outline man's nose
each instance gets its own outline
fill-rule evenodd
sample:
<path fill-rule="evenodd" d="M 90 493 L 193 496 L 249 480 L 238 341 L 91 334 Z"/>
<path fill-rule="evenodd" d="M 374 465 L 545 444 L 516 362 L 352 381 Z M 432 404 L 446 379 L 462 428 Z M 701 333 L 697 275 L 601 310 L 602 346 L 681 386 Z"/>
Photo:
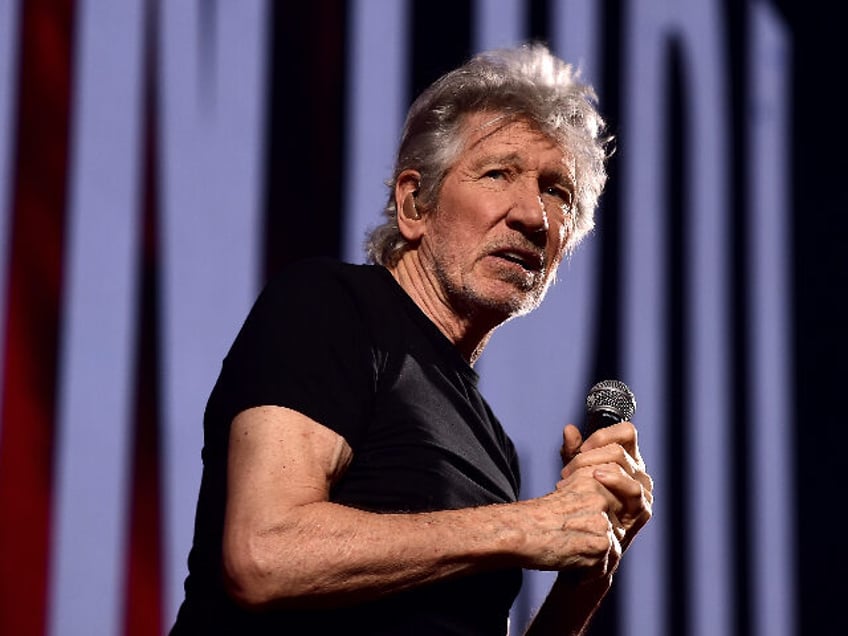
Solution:
<path fill-rule="evenodd" d="M 538 185 L 534 184 L 525 183 L 515 184 L 514 195 L 511 208 L 507 217 L 507 224 L 512 228 L 529 235 L 546 232 L 549 227 L 549 220 Z"/>

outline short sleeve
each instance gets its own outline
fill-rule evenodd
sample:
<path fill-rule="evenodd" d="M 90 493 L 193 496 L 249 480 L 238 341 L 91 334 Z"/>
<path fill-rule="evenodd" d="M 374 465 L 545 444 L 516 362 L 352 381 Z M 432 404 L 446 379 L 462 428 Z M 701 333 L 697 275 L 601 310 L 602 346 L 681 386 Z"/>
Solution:
<path fill-rule="evenodd" d="M 365 326 L 350 282 L 324 261 L 308 261 L 289 268 L 266 286 L 255 303 L 223 363 L 222 371 L 216 389 L 229 422 L 238 413 L 254 406 L 271 405 L 283 406 L 297 411 L 337 432 L 355 447 L 368 420 L 369 411 L 372 407 L 376 373 Z"/>

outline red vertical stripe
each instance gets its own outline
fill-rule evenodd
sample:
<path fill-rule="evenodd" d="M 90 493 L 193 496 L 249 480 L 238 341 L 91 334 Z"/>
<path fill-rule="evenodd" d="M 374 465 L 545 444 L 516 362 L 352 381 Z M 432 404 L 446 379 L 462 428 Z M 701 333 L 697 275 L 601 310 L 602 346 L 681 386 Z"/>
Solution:
<path fill-rule="evenodd" d="M 6 331 L 0 460 L 0 634 L 42 634 L 45 630 L 52 467 L 56 410 L 56 388 L 67 170 L 74 11 L 72 0 L 31 0 L 22 3 L 19 98 L 17 105 L 17 133 L 13 185 Z"/>
<path fill-rule="evenodd" d="M 124 636 L 158 636 L 162 630 L 162 557 L 160 475 L 160 345 L 159 312 L 158 193 L 156 163 L 158 152 L 157 84 L 158 6 L 154 0 L 147 6 L 145 48 L 144 134 L 143 161 L 143 243 L 139 270 L 141 274 L 138 330 L 136 338 L 136 387 L 130 524 L 124 620 Z"/>

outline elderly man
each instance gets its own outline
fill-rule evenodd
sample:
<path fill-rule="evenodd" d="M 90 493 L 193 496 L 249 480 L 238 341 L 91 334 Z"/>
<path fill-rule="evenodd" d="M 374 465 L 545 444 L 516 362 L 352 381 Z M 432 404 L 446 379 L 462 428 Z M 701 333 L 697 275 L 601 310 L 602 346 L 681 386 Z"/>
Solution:
<path fill-rule="evenodd" d="M 577 82 L 571 68 L 540 45 L 483 54 L 438 80 L 415 101 L 407 118 L 383 225 L 372 231 L 367 247 L 372 264 L 360 266 L 317 260 L 292 265 L 265 287 L 226 358 L 205 414 L 204 468 L 186 595 L 173 633 L 507 634 L 508 615 L 525 567 L 561 573 L 530 628 L 532 633 L 580 634 L 607 591 L 623 551 L 651 516 L 652 484 L 639 453 L 634 426 L 625 422 L 598 431 L 585 440 L 574 426 L 564 427 L 562 478 L 549 495 L 521 501 L 515 449 L 479 392 L 473 365 L 497 326 L 538 306 L 565 255 L 591 227 L 593 212 L 605 181 L 603 123 L 594 109 L 591 89 Z"/>

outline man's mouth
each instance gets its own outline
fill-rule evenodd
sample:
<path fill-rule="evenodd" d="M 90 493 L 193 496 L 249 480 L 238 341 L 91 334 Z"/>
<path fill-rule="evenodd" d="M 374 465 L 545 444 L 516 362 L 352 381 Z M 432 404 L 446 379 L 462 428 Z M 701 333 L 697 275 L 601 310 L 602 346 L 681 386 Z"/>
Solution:
<path fill-rule="evenodd" d="M 544 259 L 543 254 L 531 250 L 517 249 L 512 248 L 499 250 L 493 253 L 492 256 L 517 264 L 529 271 L 533 272 L 537 272 L 542 270 L 544 266 Z"/>

